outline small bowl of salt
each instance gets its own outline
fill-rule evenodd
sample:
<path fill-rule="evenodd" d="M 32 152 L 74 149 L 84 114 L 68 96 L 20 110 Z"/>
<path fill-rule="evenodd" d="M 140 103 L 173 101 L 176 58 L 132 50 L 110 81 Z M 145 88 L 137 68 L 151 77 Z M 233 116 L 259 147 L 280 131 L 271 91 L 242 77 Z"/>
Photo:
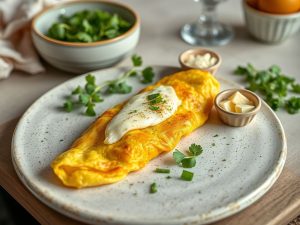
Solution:
<path fill-rule="evenodd" d="M 181 66 L 184 70 L 191 69 L 197 69 L 209 72 L 212 74 L 215 74 L 221 63 L 221 58 L 219 54 L 213 51 L 207 49 L 201 48 L 193 48 L 195 49 L 190 49 L 183 52 L 179 55 L 179 62 Z"/>

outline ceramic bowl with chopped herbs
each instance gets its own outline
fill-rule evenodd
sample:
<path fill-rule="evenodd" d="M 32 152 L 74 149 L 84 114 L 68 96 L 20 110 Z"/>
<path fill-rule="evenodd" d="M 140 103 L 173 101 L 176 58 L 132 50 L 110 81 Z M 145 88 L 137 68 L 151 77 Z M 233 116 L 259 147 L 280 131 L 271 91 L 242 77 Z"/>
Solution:
<path fill-rule="evenodd" d="M 32 26 L 32 36 L 34 44 L 40 54 L 47 62 L 60 69 L 71 72 L 80 73 L 89 71 L 114 65 L 128 55 L 136 46 L 139 38 L 140 30 L 140 19 L 136 12 L 128 6 L 119 3 L 113 2 L 89 0 L 84 1 L 83 0 L 61 3 L 46 9 L 40 13 L 33 19 Z"/>

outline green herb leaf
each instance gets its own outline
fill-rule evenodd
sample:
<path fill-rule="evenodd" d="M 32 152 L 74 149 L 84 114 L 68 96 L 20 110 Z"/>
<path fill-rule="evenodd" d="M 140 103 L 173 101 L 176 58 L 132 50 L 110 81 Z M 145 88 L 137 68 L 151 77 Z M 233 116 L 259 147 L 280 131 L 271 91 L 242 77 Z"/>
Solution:
<path fill-rule="evenodd" d="M 183 170 L 181 175 L 181 179 L 185 181 L 192 181 L 194 174 L 193 173 L 186 170 Z"/>
<path fill-rule="evenodd" d="M 71 100 L 67 100 L 64 104 L 63 107 L 66 112 L 71 112 L 73 109 L 73 104 Z"/>
<path fill-rule="evenodd" d="M 147 96 L 147 100 L 150 101 L 160 96 L 160 93 L 153 93 L 155 94 L 151 94 Z"/>
<path fill-rule="evenodd" d="M 292 91 L 296 93 L 300 94 L 300 84 L 292 84 Z"/>
<path fill-rule="evenodd" d="M 95 84 L 91 84 L 87 83 L 85 86 L 85 91 L 86 89 L 87 94 L 92 94 L 94 91 L 96 87 L 96 85 Z"/>
<path fill-rule="evenodd" d="M 103 100 L 100 95 L 95 93 L 96 94 L 94 94 L 90 97 L 92 97 L 92 102 L 99 103 L 97 102 L 102 102 Z"/>
<path fill-rule="evenodd" d="M 150 193 L 152 194 L 157 192 L 157 184 L 156 183 L 152 183 L 150 186 Z"/>
<path fill-rule="evenodd" d="M 149 100 L 150 105 L 158 104 L 159 103 L 163 102 L 163 100 L 160 94 L 158 97 L 150 101 Z"/>
<path fill-rule="evenodd" d="M 95 76 L 91 75 L 93 74 L 88 74 L 85 78 L 85 79 L 87 83 L 88 84 L 95 85 Z"/>
<path fill-rule="evenodd" d="M 300 109 L 300 98 L 298 97 L 291 97 L 290 99 L 286 101 L 285 107 L 288 112 L 288 113 L 293 114 L 298 113 Z"/>
<path fill-rule="evenodd" d="M 169 174 L 170 173 L 170 169 L 160 168 L 156 168 L 155 171 L 157 173 L 165 173 Z"/>
<path fill-rule="evenodd" d="M 120 82 L 122 83 L 114 83 L 109 85 L 107 91 L 107 93 L 111 94 L 113 93 L 126 94 L 131 92 L 132 91 L 132 87 L 130 86 L 125 82 Z"/>
<path fill-rule="evenodd" d="M 142 70 L 142 78 L 141 82 L 144 83 L 151 83 L 153 81 L 154 75 L 153 68 L 151 67 L 146 67 L 146 68 Z"/>
<path fill-rule="evenodd" d="M 135 54 L 135 55 L 132 56 L 131 59 L 134 66 L 134 67 L 138 67 L 142 65 L 142 60 L 141 56 L 139 56 Z"/>
<path fill-rule="evenodd" d="M 203 151 L 203 149 L 201 145 L 197 145 L 193 143 L 189 148 L 189 152 L 190 152 L 192 156 L 196 156 L 200 155 Z"/>
<path fill-rule="evenodd" d="M 196 163 L 196 160 L 194 156 L 190 157 L 184 157 L 181 162 L 182 167 L 185 168 L 191 168 L 195 167 Z"/>
<path fill-rule="evenodd" d="M 182 160 L 186 157 L 183 153 L 176 149 L 175 150 L 173 153 L 173 159 L 175 160 L 176 164 L 181 165 Z"/>
<path fill-rule="evenodd" d="M 79 96 L 79 103 L 84 104 L 82 105 L 87 105 L 88 104 L 90 100 L 90 96 L 88 94 L 80 93 Z"/>
<path fill-rule="evenodd" d="M 159 110 L 160 108 L 156 106 L 150 105 L 149 108 L 150 110 L 155 111 Z"/>
<path fill-rule="evenodd" d="M 83 92 L 82 88 L 79 86 L 77 88 L 72 91 L 72 95 L 74 95 L 79 94 Z"/>
<path fill-rule="evenodd" d="M 95 110 L 94 112 L 94 106 L 96 106 L 92 103 L 90 103 L 87 105 L 86 114 L 88 116 L 95 116 L 96 114 Z"/>

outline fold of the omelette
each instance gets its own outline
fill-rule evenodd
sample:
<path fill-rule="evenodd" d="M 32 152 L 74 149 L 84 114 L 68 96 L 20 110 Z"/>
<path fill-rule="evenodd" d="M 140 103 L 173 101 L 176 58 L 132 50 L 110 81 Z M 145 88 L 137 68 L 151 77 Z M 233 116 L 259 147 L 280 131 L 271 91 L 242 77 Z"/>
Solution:
<path fill-rule="evenodd" d="M 156 83 L 144 89 L 140 92 L 149 91 L 161 85 L 168 85 L 173 87 L 182 103 L 171 117 L 156 125 L 142 129 L 132 130 L 128 132 L 117 142 L 113 144 L 104 144 L 106 126 L 109 122 L 122 108 L 125 103 L 117 105 L 103 113 L 72 145 L 69 149 L 57 157 L 52 163 L 52 167 L 54 172 L 62 182 L 66 186 L 78 188 L 107 184 L 119 181 L 127 176 L 129 172 L 138 170 L 142 168 L 151 160 L 163 152 L 168 152 L 174 149 L 182 137 L 189 135 L 192 131 L 204 124 L 207 119 L 213 105 L 214 98 L 219 91 L 219 82 L 209 73 L 198 70 L 189 70 L 176 73 L 165 77 Z"/>

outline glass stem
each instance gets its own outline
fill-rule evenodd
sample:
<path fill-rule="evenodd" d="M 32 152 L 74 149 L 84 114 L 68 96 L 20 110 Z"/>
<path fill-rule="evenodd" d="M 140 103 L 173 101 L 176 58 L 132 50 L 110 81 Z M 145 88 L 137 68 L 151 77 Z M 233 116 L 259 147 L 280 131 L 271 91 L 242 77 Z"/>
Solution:
<path fill-rule="evenodd" d="M 195 32 L 199 34 L 197 35 L 203 35 L 214 36 L 218 34 L 219 32 L 220 27 L 218 22 L 217 19 L 216 11 L 216 7 L 218 3 L 213 0 L 202 0 L 202 12 L 197 22 L 196 30 L 198 30 Z"/>
<path fill-rule="evenodd" d="M 213 24 L 217 21 L 216 10 L 216 4 L 212 2 L 215 2 L 213 1 L 210 3 L 206 3 L 209 1 L 204 1 L 206 2 L 204 3 L 203 3 L 201 16 L 199 18 L 199 22 L 203 24 L 207 24 L 208 26 L 215 25 Z"/>

